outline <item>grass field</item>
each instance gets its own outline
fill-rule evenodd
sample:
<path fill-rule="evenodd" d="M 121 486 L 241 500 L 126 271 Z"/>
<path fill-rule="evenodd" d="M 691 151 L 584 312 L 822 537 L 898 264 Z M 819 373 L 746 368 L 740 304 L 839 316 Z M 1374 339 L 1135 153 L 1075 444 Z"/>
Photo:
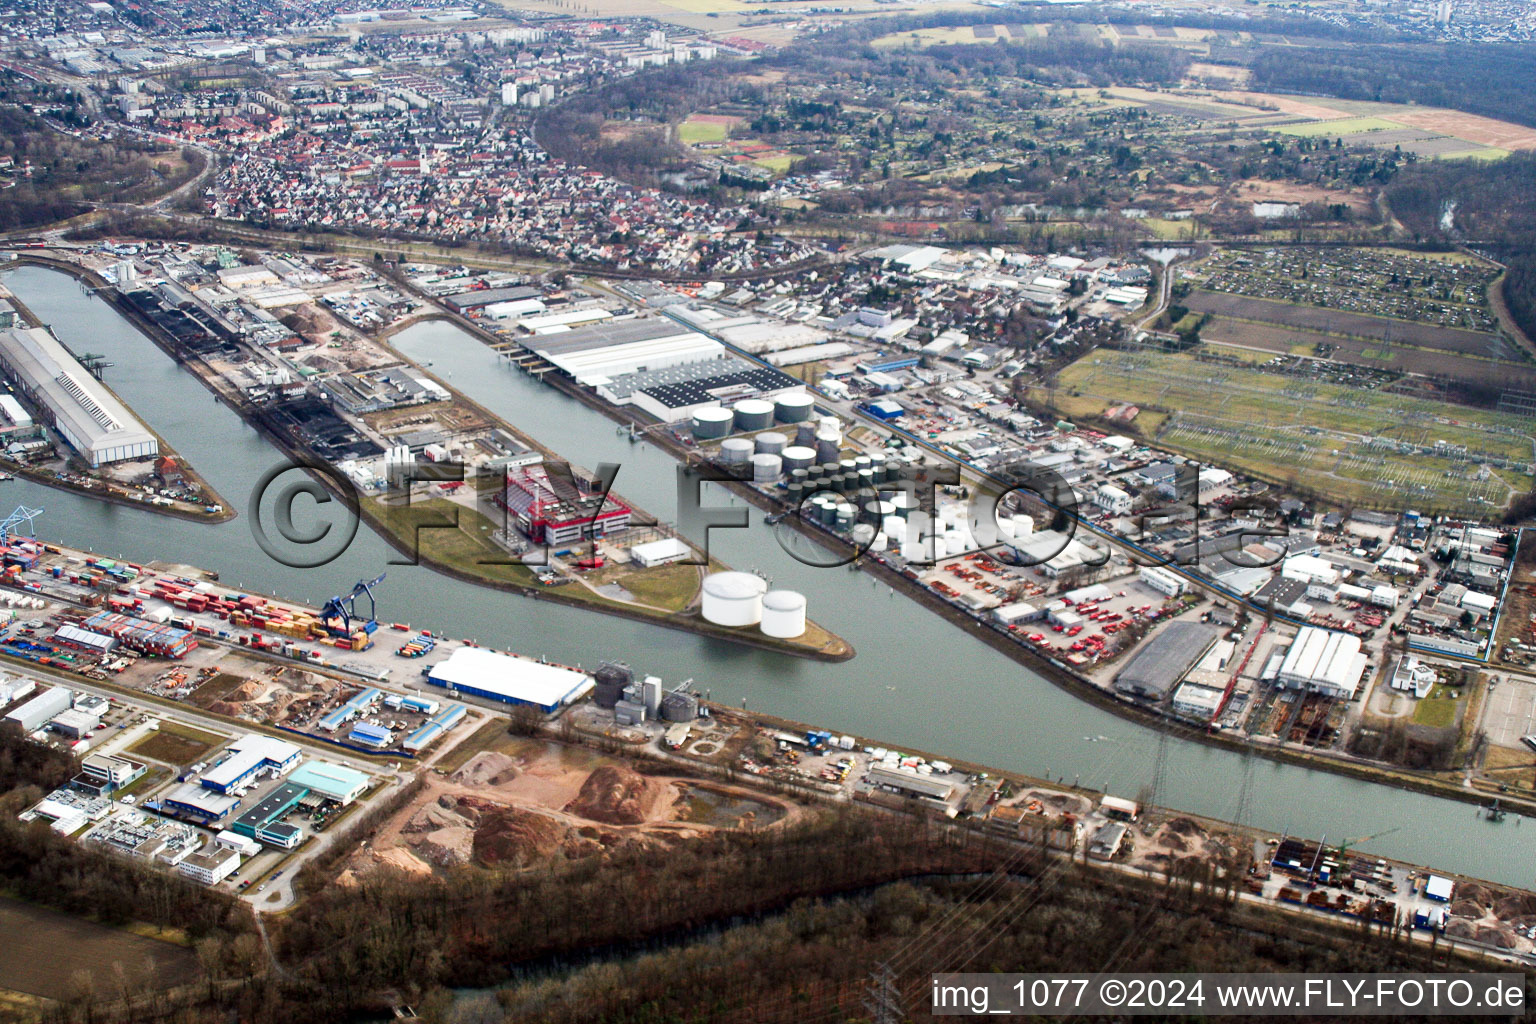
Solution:
<path fill-rule="evenodd" d="M 723 142 L 728 136 L 729 130 L 727 125 L 715 122 L 698 121 L 691 118 L 677 126 L 677 137 L 679 142 L 689 145 L 701 143 Z"/>
<path fill-rule="evenodd" d="M 210 750 L 221 744 L 227 738 L 217 734 L 206 732 L 172 721 L 162 720 L 157 730 L 133 744 L 128 751 L 169 764 L 183 766 L 199 760 Z"/>
<path fill-rule="evenodd" d="M 1293 480 L 1339 502 L 1401 507 L 1405 500 L 1429 508 L 1487 514 L 1532 485 L 1530 424 L 1518 417 L 1273 372 L 1268 369 L 1199 361 L 1191 354 L 1097 350 L 1060 372 L 1054 391 L 1035 396 L 1068 418 L 1100 415 L 1112 403 L 1131 402 L 1143 407 L 1134 429 L 1156 443 L 1219 466 L 1247 470 L 1271 480 Z"/>
<path fill-rule="evenodd" d="M 1279 126 L 1275 129 L 1283 134 L 1305 137 L 1334 136 L 1347 136 L 1368 132 L 1390 130 L 1402 127 L 1398 123 L 1378 117 L 1365 116 L 1333 121 L 1316 121 L 1300 124 Z"/>
<path fill-rule="evenodd" d="M 1454 724 L 1460 702 L 1443 692 L 1443 687 L 1437 686 L 1428 698 L 1417 701 L 1412 718 L 1415 723 L 1432 728 L 1447 728 Z"/>
<path fill-rule="evenodd" d="M 200 974 L 197 959 L 191 950 L 18 901 L 0 898 L 0 941 L 15 953 L 0 958 L 0 988 L 52 999 L 63 999 L 77 986 L 88 985 L 102 996 L 110 996 L 114 985 L 113 965 L 119 962 L 132 982 L 152 975 L 161 986 L 188 983 Z"/>

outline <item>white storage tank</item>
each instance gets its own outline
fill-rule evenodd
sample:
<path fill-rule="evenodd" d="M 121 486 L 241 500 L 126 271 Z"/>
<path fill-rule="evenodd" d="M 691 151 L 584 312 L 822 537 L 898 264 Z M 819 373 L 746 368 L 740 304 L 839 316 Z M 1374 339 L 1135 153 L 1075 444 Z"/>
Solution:
<path fill-rule="evenodd" d="M 759 483 L 771 483 L 777 481 L 782 474 L 782 460 L 778 454 L 759 453 L 751 456 L 752 474 L 753 481 Z"/>
<path fill-rule="evenodd" d="M 812 448 L 795 445 L 786 447 L 780 454 L 786 470 L 807 470 L 816 462 L 816 451 Z"/>
<path fill-rule="evenodd" d="M 734 412 L 720 407 L 708 407 L 695 412 L 692 419 L 692 432 L 695 440 L 711 440 L 724 437 L 730 434 L 735 420 Z"/>
<path fill-rule="evenodd" d="M 708 621 L 718 625 L 736 627 L 757 624 L 762 617 L 763 596 L 767 590 L 767 583 L 761 578 L 747 572 L 725 571 L 706 575 L 702 588 L 702 615 Z"/>
<path fill-rule="evenodd" d="M 755 440 L 756 452 L 777 455 L 782 454 L 788 444 L 788 439 L 785 434 L 774 431 L 766 431 L 757 435 Z"/>
<path fill-rule="evenodd" d="M 773 403 L 759 399 L 744 399 L 735 405 L 735 423 L 738 432 L 745 432 L 763 430 L 772 424 L 774 412 Z"/>
<path fill-rule="evenodd" d="M 779 396 L 775 402 L 775 414 L 780 423 L 796 423 L 808 420 L 814 412 L 814 398 L 803 391 Z"/>
<path fill-rule="evenodd" d="M 754 451 L 754 445 L 751 440 L 744 438 L 729 438 L 722 442 L 720 450 L 721 461 L 728 465 L 741 465 L 747 463 Z"/>
<path fill-rule="evenodd" d="M 766 636 L 788 639 L 801 636 L 806 631 L 806 599 L 801 593 L 784 590 L 776 590 L 766 593 L 761 599 L 761 630 Z"/>

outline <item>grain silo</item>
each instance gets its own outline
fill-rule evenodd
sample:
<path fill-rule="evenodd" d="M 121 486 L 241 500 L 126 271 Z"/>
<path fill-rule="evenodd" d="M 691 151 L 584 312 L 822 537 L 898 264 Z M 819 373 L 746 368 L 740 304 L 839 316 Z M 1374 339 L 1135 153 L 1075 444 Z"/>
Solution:
<path fill-rule="evenodd" d="M 814 397 L 801 391 L 780 396 L 775 401 L 775 415 L 780 423 L 799 423 L 809 420 L 814 411 Z"/>
<path fill-rule="evenodd" d="M 605 662 L 593 674 L 594 686 L 593 699 L 596 706 L 612 709 L 621 698 L 625 688 L 634 682 L 633 672 L 627 664 L 620 662 Z"/>
<path fill-rule="evenodd" d="M 702 615 L 708 621 L 718 625 L 736 627 L 756 624 L 762 617 L 762 598 L 767 589 L 767 583 L 757 575 L 736 571 L 722 571 L 705 576 L 702 587 Z"/>
<path fill-rule="evenodd" d="M 796 638 L 804 634 L 806 627 L 806 598 L 798 592 L 782 590 L 767 592 L 761 599 L 761 631 L 768 636 L 784 639 Z"/>
<path fill-rule="evenodd" d="M 772 424 L 774 409 L 772 403 L 759 399 L 744 399 L 736 404 L 734 408 L 736 431 L 747 432 L 763 430 Z"/>
<path fill-rule="evenodd" d="M 736 415 L 731 411 L 717 406 L 701 409 L 695 412 L 692 418 L 692 432 L 695 440 L 712 440 L 724 437 L 730 434 Z"/>

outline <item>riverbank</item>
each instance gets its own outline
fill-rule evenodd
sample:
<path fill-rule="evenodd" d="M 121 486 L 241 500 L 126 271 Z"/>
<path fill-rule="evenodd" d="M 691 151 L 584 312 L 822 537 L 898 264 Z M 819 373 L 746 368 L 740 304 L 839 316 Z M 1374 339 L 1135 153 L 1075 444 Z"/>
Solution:
<path fill-rule="evenodd" d="M 1407 769 L 1339 756 L 1247 741 L 1221 731 L 1199 729 L 1185 721 L 1119 695 L 1047 657 L 952 604 L 876 556 L 861 553 L 846 540 L 796 515 L 787 515 L 782 522 L 842 558 L 849 559 L 876 578 L 1019 665 L 1027 667 L 1075 697 L 1116 716 L 1179 738 L 1238 753 L 1304 768 L 1323 770 L 1346 777 L 1475 805 L 1485 805 L 1494 795 L 1416 773 Z M 619 424 L 643 429 L 656 424 L 605 402 L 579 386 L 555 374 L 545 374 L 541 381 Z M 727 488 L 766 513 L 784 513 L 784 506 L 744 482 L 727 482 Z M 646 432 L 645 439 L 686 464 L 692 453 L 662 430 Z M 1536 815 L 1536 798 L 1498 794 L 1501 805 L 1516 813 Z M 469 324 L 474 336 L 487 340 Z"/>
<path fill-rule="evenodd" d="M 839 662 L 854 658 L 854 647 L 845 639 L 822 629 L 831 639 L 818 646 L 790 639 L 784 640 L 708 622 L 694 610 L 666 614 L 605 599 L 589 592 L 563 593 L 574 588 L 549 588 L 536 583 L 533 573 L 520 565 L 515 569 L 528 577 L 526 582 L 488 577 L 426 554 L 409 524 L 391 522 L 339 483 L 334 471 L 322 472 L 315 468 L 323 463 L 275 426 L 246 396 L 228 386 L 219 373 L 197 354 L 184 352 L 175 340 L 91 270 L 63 261 L 28 257 L 28 262 L 66 273 L 99 289 L 98 294 L 178 365 L 188 370 L 217 398 L 270 441 L 281 455 L 305 470 L 345 504 L 350 514 L 367 523 L 391 548 L 408 559 L 459 581 L 545 601 L 601 612 L 761 650 L 820 661 Z M 507 423 L 409 359 L 415 370 L 437 380 L 457 401 L 492 423 L 504 425 L 520 440 L 549 459 L 560 459 L 560 455 Z M 448 318 L 446 313 L 416 318 L 413 323 Z M 649 516 L 642 508 L 630 505 L 635 512 Z M 100 496 L 88 489 L 82 492 L 91 497 Z"/>
<path fill-rule="evenodd" d="M 196 482 L 198 491 L 208 498 L 201 508 L 182 507 L 188 503 L 161 505 L 138 499 L 114 489 L 101 477 L 100 487 L 59 477 L 56 472 L 14 462 L 7 470 L 11 473 L 49 487 L 69 491 L 98 500 L 199 523 L 218 524 L 230 521 L 238 514 L 198 471 L 192 466 L 145 420 L 143 425 L 157 440 L 160 455 L 175 458 L 184 476 Z M 34 254 L 20 254 L 13 264 L 28 264 L 66 272 L 87 284 L 99 294 L 111 287 L 101 277 L 88 269 Z M 19 298 L 7 290 L 6 299 L 26 321 L 37 324 L 45 322 Z M 131 406 L 102 379 L 101 385 L 132 411 Z M 207 507 L 219 507 L 217 512 L 202 511 Z"/>

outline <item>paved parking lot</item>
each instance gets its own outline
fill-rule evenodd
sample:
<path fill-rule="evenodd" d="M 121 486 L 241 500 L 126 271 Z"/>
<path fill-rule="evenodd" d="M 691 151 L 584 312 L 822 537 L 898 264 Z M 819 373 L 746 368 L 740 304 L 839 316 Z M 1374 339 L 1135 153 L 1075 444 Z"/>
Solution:
<path fill-rule="evenodd" d="M 1536 682 L 1499 675 L 1499 682 L 1488 693 L 1483 718 L 1483 728 L 1492 744 L 1520 749 L 1522 736 L 1536 733 Z"/>

